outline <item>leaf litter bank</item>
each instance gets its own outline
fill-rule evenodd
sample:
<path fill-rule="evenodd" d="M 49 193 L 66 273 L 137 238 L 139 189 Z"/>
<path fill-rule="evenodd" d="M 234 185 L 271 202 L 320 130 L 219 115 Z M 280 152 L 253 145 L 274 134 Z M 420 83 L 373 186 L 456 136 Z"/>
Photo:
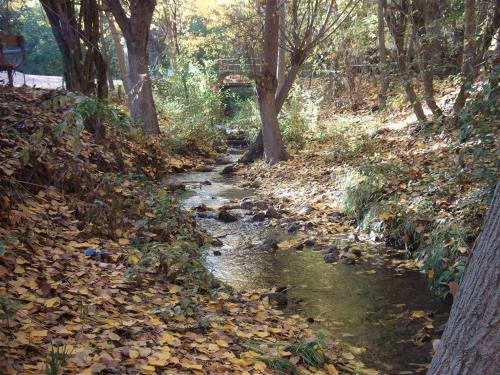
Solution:
<path fill-rule="evenodd" d="M 8 374 L 70 373 L 88 374 L 107 373 L 213 373 L 327 373 L 352 372 L 348 363 L 313 354 L 319 351 L 307 324 L 300 316 L 287 317 L 261 300 L 261 292 L 233 293 L 211 277 L 201 266 L 199 249 L 208 238 L 195 228 L 194 221 L 180 211 L 170 193 L 154 181 L 165 174 L 199 165 L 201 159 L 196 157 L 176 157 L 165 153 L 160 143 L 125 135 L 124 131 L 108 128 L 104 144 L 96 144 L 85 130 L 66 129 L 59 137 L 54 132 L 71 110 L 72 103 L 59 100 L 61 93 L 29 89 L 2 89 L 0 104 L 0 289 L 0 372 Z"/>

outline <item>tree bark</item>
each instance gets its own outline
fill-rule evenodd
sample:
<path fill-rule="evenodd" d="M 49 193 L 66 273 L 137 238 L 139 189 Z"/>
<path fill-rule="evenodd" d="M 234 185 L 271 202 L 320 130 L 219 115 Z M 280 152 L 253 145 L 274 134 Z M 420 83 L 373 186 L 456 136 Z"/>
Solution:
<path fill-rule="evenodd" d="M 285 77 L 286 61 L 286 50 L 285 46 L 286 42 L 286 0 L 280 0 L 279 9 L 279 38 L 278 61 L 277 72 L 278 88 L 282 85 Z"/>
<path fill-rule="evenodd" d="M 420 101 L 413 87 L 413 79 L 411 76 L 407 66 L 407 55 L 411 48 L 409 47 L 405 48 L 405 35 L 407 26 L 408 2 L 409 1 L 403 0 L 400 7 L 393 7 L 389 13 L 388 9 L 385 13 L 387 25 L 393 38 L 396 47 L 397 59 L 397 65 L 403 81 L 403 86 L 408 99 L 412 107 L 418 121 L 426 122 L 427 120 Z M 410 42 L 413 40 L 411 37 Z"/>
<path fill-rule="evenodd" d="M 380 89 L 378 97 L 379 106 L 382 110 L 386 105 L 386 100 L 387 92 L 389 87 L 389 83 L 387 69 L 387 55 L 385 43 L 385 25 L 384 14 L 387 3 L 387 0 L 378 0 L 377 14 L 378 16 L 378 42 L 379 60 L 380 82 Z"/>
<path fill-rule="evenodd" d="M 156 0 L 129 0 L 129 17 L 122 6 L 120 0 L 105 0 L 114 17 L 121 29 L 127 43 L 128 55 L 128 76 L 129 90 L 128 94 L 131 116 L 136 121 L 142 124 L 144 134 L 156 135 L 160 132 L 152 90 L 152 86 L 149 74 L 147 47 L 150 26 L 156 4 Z"/>
<path fill-rule="evenodd" d="M 475 12 L 475 0 L 464 0 L 464 46 L 462 60 L 461 75 L 462 83 L 460 87 L 459 92 L 455 100 L 453 107 L 453 114 L 456 120 L 458 118 L 458 114 L 465 104 L 466 98 L 466 86 L 471 83 L 473 75 L 475 43 L 475 31 L 476 27 Z"/>
<path fill-rule="evenodd" d="M 129 63 L 129 71 L 128 80 L 130 84 L 129 99 L 131 114 L 134 119 L 141 122 L 145 133 L 153 135 L 160 133 L 152 90 L 152 87 L 148 69 L 147 45 L 142 44 L 138 45 L 133 43 L 127 43 L 128 47 Z"/>
<path fill-rule="evenodd" d="M 108 22 L 114 46 L 121 78 L 124 90 L 128 97 L 129 90 L 128 77 L 126 63 L 124 48 L 121 42 L 120 34 L 116 26 L 113 16 L 111 12 L 105 12 Z"/>
<path fill-rule="evenodd" d="M 64 75 L 65 84 L 68 90 L 84 93 L 88 93 L 90 89 L 88 84 L 83 77 L 83 58 L 80 44 L 79 27 L 77 21 L 79 17 L 76 13 L 74 2 L 70 0 L 41 0 L 41 4 L 49 21 L 54 36 L 57 43 L 63 59 Z"/>
<path fill-rule="evenodd" d="M 437 22 L 437 14 L 439 11 L 439 4 L 436 3 L 436 0 L 425 1 L 421 0 L 415 0 L 413 12 L 413 25 L 415 28 L 415 33 L 417 48 L 419 68 L 424 91 L 424 100 L 431 111 L 435 119 L 442 117 L 442 111 L 437 104 L 434 95 L 433 79 L 434 75 L 432 63 L 432 57 L 437 51 L 432 49 L 435 45 L 435 41 L 437 37 L 436 32 L 435 22 Z"/>
<path fill-rule="evenodd" d="M 265 12 L 265 20 L 263 50 L 263 59 L 261 70 L 256 76 L 256 86 L 257 90 L 263 142 L 264 148 L 264 160 L 271 165 L 289 158 L 284 146 L 278 122 L 278 113 L 276 105 L 277 76 L 276 78 L 277 67 L 279 28 L 279 23 L 278 0 L 267 0 Z"/>
<path fill-rule="evenodd" d="M 500 316 L 499 312 L 500 304 L 500 183 L 497 183 L 492 203 L 481 233 L 476 241 L 455 301 L 453 305 L 448 323 L 427 375 L 492 375 L 497 374 L 500 367 Z"/>

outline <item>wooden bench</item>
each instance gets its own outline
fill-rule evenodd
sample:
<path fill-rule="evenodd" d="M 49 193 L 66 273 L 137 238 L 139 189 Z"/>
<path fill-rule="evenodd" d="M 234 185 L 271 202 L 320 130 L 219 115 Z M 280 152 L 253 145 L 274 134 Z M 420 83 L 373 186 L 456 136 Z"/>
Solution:
<path fill-rule="evenodd" d="M 0 34 L 0 71 L 7 71 L 8 76 L 9 86 L 13 86 L 13 75 L 14 71 L 18 69 L 25 61 L 25 48 L 24 39 L 22 36 L 6 34 Z"/>

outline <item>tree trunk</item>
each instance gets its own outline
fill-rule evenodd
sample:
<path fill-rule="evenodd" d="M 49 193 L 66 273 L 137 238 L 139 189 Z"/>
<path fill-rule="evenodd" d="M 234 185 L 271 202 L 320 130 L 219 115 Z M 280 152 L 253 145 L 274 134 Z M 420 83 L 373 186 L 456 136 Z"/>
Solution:
<path fill-rule="evenodd" d="M 387 24 L 393 38 L 396 48 L 398 69 L 403 80 L 403 86 L 408 99 L 412 107 L 418 121 L 427 121 L 426 117 L 419 99 L 413 88 L 413 80 L 407 66 L 407 56 L 411 50 L 411 47 L 405 47 L 405 34 L 407 26 L 407 15 L 409 11 L 407 2 L 402 2 L 403 8 L 399 8 L 393 7 L 389 13 L 388 9 L 385 13 Z M 409 43 L 413 42 L 413 38 L 409 38 Z"/>
<path fill-rule="evenodd" d="M 466 86 L 471 83 L 473 78 L 475 47 L 475 31 L 476 27 L 475 10 L 475 0 L 464 0 L 464 46 L 462 60 L 461 75 L 462 83 L 460 87 L 459 92 L 455 100 L 453 108 L 453 115 L 456 121 L 458 118 L 458 114 L 465 104 L 466 98 Z"/>
<path fill-rule="evenodd" d="M 41 4 L 45 12 L 51 26 L 52 31 L 63 59 L 64 77 L 66 88 L 71 91 L 80 92 L 86 94 L 89 90 L 89 84 L 83 79 L 83 58 L 80 43 L 79 26 L 77 22 L 79 16 L 76 14 L 74 2 L 70 0 L 41 0 Z"/>
<path fill-rule="evenodd" d="M 275 99 L 275 103 L 277 115 L 279 114 L 294 83 L 302 65 L 305 60 L 305 54 L 295 54 L 292 58 L 290 68 L 282 84 L 278 89 Z M 259 130 L 259 132 L 254 142 L 253 142 L 240 160 L 240 162 L 247 164 L 252 162 L 262 155 L 264 148 L 262 130 Z"/>
<path fill-rule="evenodd" d="M 455 301 L 444 333 L 427 375 L 492 375 L 497 374 L 500 367 L 500 316 L 499 312 L 500 304 L 500 183 L 497 183 L 492 203 L 481 233 L 476 241 Z"/>
<path fill-rule="evenodd" d="M 437 20 L 437 16 L 436 12 L 439 12 L 439 4 L 434 0 L 430 1 L 416 0 L 414 3 L 414 8 L 412 13 L 413 25 L 415 29 L 414 33 L 416 40 L 419 68 L 424 91 L 424 100 L 431 111 L 435 119 L 442 117 L 442 111 L 437 104 L 434 97 L 432 56 L 438 51 L 431 51 L 431 48 L 436 45 L 433 39 L 437 38 L 436 32 L 436 28 L 434 24 Z"/>
<path fill-rule="evenodd" d="M 278 112 L 276 106 L 276 101 L 277 79 L 276 75 L 277 69 L 279 23 L 278 0 L 267 0 L 266 4 L 263 51 L 263 60 L 261 70 L 256 76 L 256 86 L 257 90 L 263 142 L 264 148 L 264 158 L 267 163 L 274 164 L 280 161 L 287 160 L 289 157 L 284 147 L 278 121 Z"/>
<path fill-rule="evenodd" d="M 129 97 L 130 109 L 132 118 L 141 123 L 146 134 L 160 134 L 156 111 L 148 69 L 148 60 L 147 56 L 146 45 L 141 45 L 137 46 L 137 43 L 127 43 L 128 47 L 128 52 L 129 70 L 128 79 L 130 86 Z"/>
<path fill-rule="evenodd" d="M 285 46 L 286 40 L 286 0 L 280 0 L 279 11 L 279 39 L 278 60 L 277 73 L 278 87 L 282 86 L 285 77 L 286 59 L 286 50 Z"/>
<path fill-rule="evenodd" d="M 379 60 L 380 82 L 380 89 L 378 97 L 379 106 L 382 110 L 386 105 L 386 98 L 389 85 L 388 75 L 387 56 L 385 42 L 385 25 L 384 14 L 386 6 L 386 0 L 378 0 L 378 42 Z"/>
<path fill-rule="evenodd" d="M 147 49 L 149 30 L 156 5 L 156 0 L 131 0 L 128 2 L 129 6 L 129 16 L 122 6 L 121 0 L 105 0 L 106 5 L 108 6 L 121 29 L 126 41 L 128 50 L 128 78 L 129 90 L 128 95 L 131 114 L 132 118 L 141 124 L 145 134 L 155 135 L 160 133 L 149 73 Z"/>
<path fill-rule="evenodd" d="M 105 12 L 108 22 L 115 49 L 120 75 L 125 93 L 128 95 L 129 91 L 128 76 L 124 48 L 121 42 L 120 34 L 116 26 L 113 16 L 110 11 Z"/>

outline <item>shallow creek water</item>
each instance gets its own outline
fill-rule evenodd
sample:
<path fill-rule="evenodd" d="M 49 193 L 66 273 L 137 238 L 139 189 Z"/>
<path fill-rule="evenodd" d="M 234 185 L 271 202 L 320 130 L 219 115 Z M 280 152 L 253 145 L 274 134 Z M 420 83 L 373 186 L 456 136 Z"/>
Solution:
<path fill-rule="evenodd" d="M 216 249 L 223 253 L 220 257 L 213 255 L 213 249 L 208 249 L 205 254 L 206 266 L 217 277 L 238 290 L 246 290 L 287 285 L 289 303 L 285 311 L 291 314 L 299 314 L 307 318 L 313 318 L 316 329 L 325 331 L 328 335 L 338 339 L 354 350 L 357 359 L 385 374 L 407 374 L 422 373 L 423 366 L 430 361 L 431 342 L 415 345 L 414 338 L 419 332 L 417 326 L 400 317 L 411 315 L 408 311 L 433 311 L 437 316 L 434 326 L 441 325 L 446 317 L 446 308 L 438 298 L 432 296 L 427 290 L 425 277 L 417 272 L 408 271 L 401 275 L 383 266 L 381 261 L 378 266 L 363 261 L 353 266 L 341 264 L 334 265 L 324 263 L 322 254 L 306 248 L 302 251 L 288 250 L 266 251 L 258 250 L 264 240 L 272 238 L 280 242 L 292 238 L 284 231 L 269 227 L 262 223 L 250 223 L 248 211 L 235 211 L 243 218 L 233 223 L 225 223 L 212 219 L 198 219 L 198 225 L 209 233 L 223 242 L 223 246 Z M 188 189 L 181 197 L 182 204 L 187 209 L 203 204 L 214 208 L 255 195 L 253 191 L 236 187 L 232 178 L 222 176 L 220 172 L 224 166 L 217 166 L 212 172 L 191 172 L 174 176 L 167 182 L 184 183 Z M 206 181 L 210 181 L 211 185 L 202 185 Z M 342 241 L 342 236 L 336 239 Z"/>

